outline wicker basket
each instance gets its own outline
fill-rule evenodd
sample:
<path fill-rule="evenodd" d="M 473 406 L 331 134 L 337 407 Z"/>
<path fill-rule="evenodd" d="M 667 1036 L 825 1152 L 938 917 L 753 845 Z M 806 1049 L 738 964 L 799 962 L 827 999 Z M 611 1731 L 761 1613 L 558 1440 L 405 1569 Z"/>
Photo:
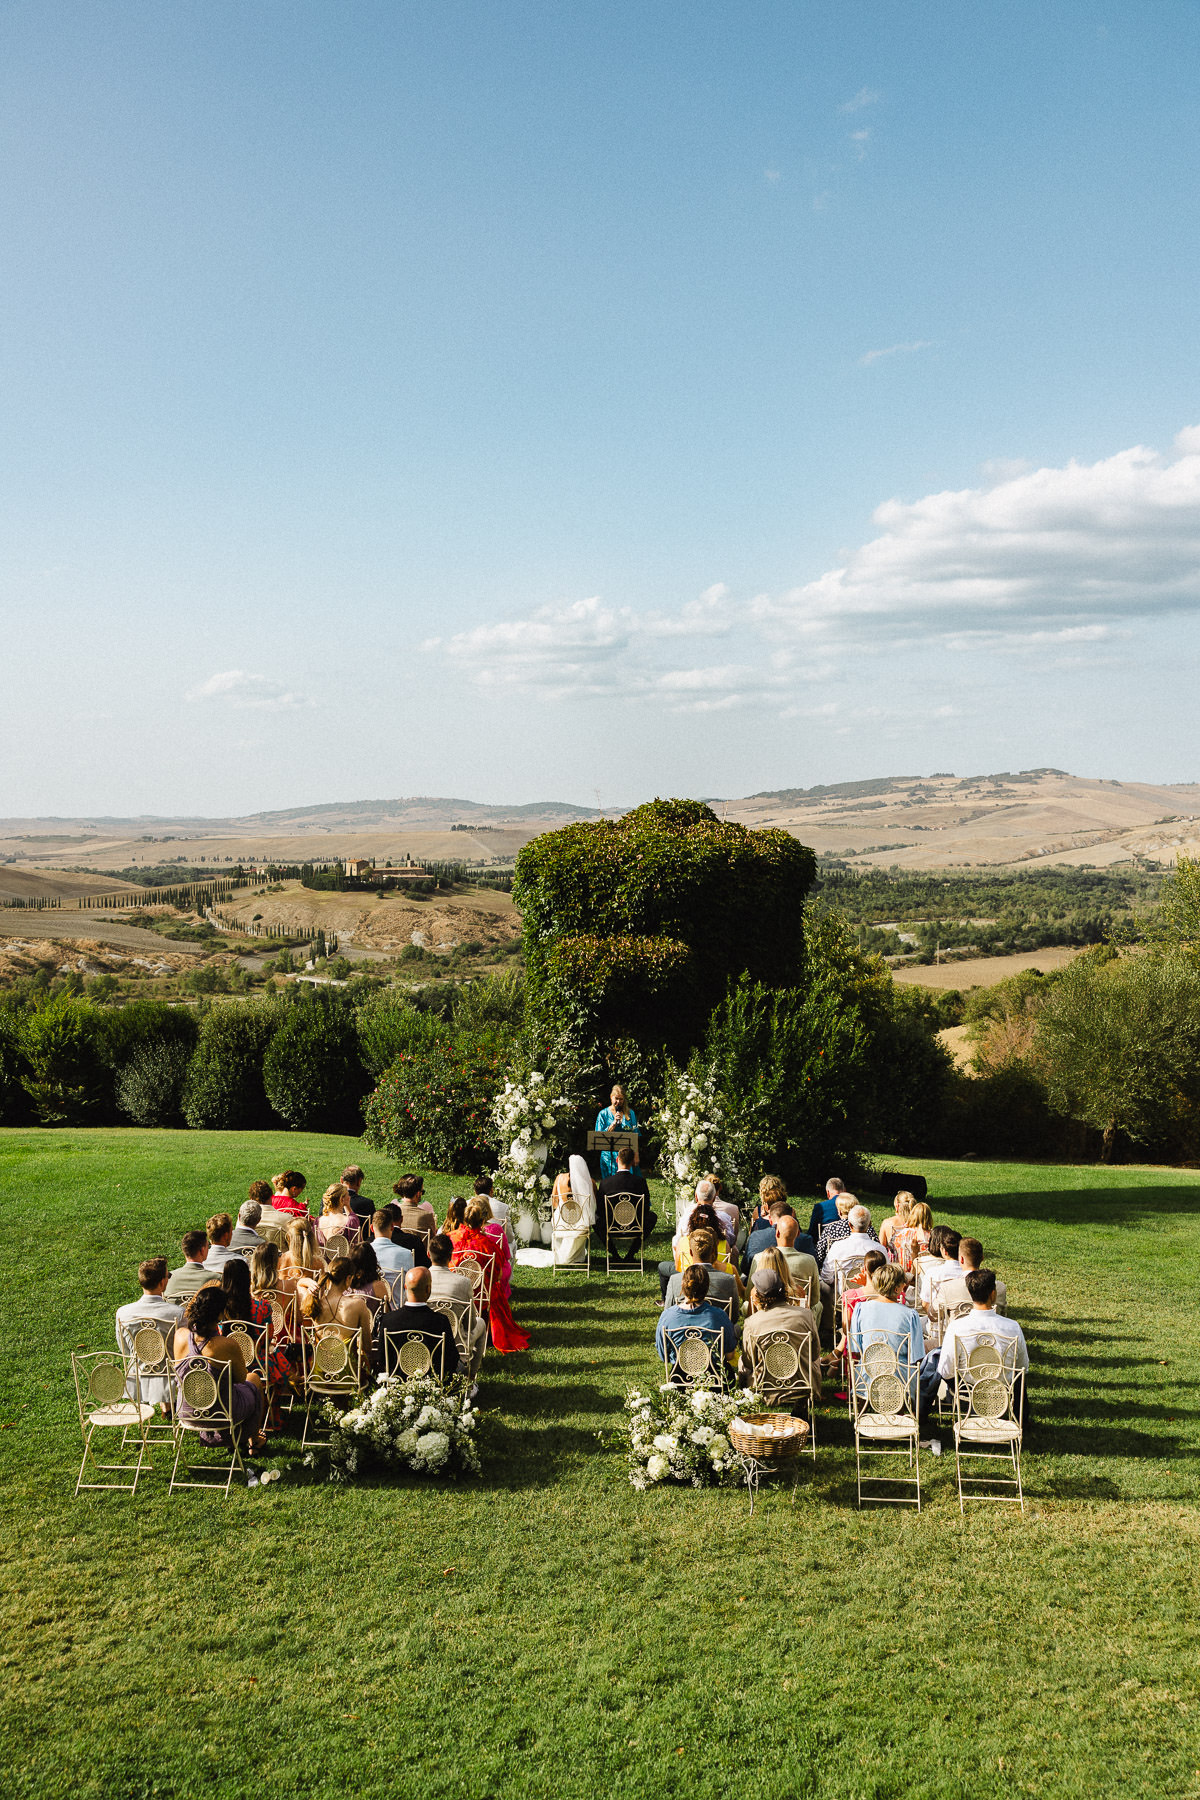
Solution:
<path fill-rule="evenodd" d="M 741 1454 L 765 1461 L 786 1459 L 797 1455 L 809 1433 L 808 1423 L 787 1413 L 770 1412 L 750 1415 L 732 1421 L 729 1427 L 729 1438 L 734 1449 Z M 749 1426 L 769 1427 L 773 1433 L 749 1430 Z"/>

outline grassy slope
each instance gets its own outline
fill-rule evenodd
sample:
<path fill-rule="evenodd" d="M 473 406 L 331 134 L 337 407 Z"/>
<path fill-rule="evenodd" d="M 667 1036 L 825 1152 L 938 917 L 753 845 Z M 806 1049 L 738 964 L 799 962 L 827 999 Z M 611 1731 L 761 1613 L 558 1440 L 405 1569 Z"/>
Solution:
<path fill-rule="evenodd" d="M 790 1510 L 784 1493 L 766 1493 L 752 1523 L 742 1494 L 630 1491 L 613 1431 L 627 1382 L 651 1377 L 656 1285 L 520 1274 L 515 1311 L 535 1336 L 529 1355 L 486 1365 L 485 1482 L 468 1488 L 311 1486 L 289 1447 L 278 1456 L 286 1478 L 267 1491 L 167 1499 L 157 1478 L 137 1497 L 70 1498 L 79 1450 L 66 1353 L 109 1343 L 112 1307 L 132 1294 L 131 1266 L 284 1162 L 307 1169 L 313 1190 L 362 1149 L 355 1141 L 276 1134 L 0 1132 L 0 1424 L 6 1557 L 0 1595 L 6 1709 L 0 1791 L 16 1796 L 524 1794 L 719 1795 L 743 1786 L 770 1796 L 1181 1795 L 1200 1792 L 1200 1700 L 1195 1666 L 1199 1184 L 1182 1172 L 926 1164 L 938 1213 L 973 1228 L 1006 1276 L 1033 1350 L 1039 1426 L 1026 1459 L 1027 1516 L 981 1508 L 959 1521 L 950 1459 L 928 1464 L 924 1514 L 856 1513 L 844 1412 L 827 1408 L 820 1462 Z M 394 1171 L 367 1157 L 368 1191 L 384 1194 Z"/>

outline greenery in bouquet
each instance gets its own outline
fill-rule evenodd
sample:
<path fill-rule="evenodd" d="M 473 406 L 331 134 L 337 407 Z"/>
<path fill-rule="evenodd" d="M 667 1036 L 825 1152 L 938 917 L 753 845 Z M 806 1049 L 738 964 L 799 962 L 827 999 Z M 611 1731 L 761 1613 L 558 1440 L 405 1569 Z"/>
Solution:
<path fill-rule="evenodd" d="M 629 1438 L 628 1463 L 630 1484 L 637 1490 L 673 1483 L 695 1486 L 738 1486 L 744 1479 L 743 1469 L 730 1443 L 729 1428 L 734 1419 L 762 1410 L 761 1396 L 749 1389 L 730 1394 L 699 1386 L 690 1389 L 668 1382 L 652 1393 L 634 1386 L 626 1394 L 624 1426 Z"/>
<path fill-rule="evenodd" d="M 481 1462 L 474 1435 L 478 1414 L 468 1396 L 469 1382 L 461 1376 L 444 1385 L 430 1376 L 409 1379 L 381 1376 L 359 1404 L 343 1413 L 330 1403 L 324 1410 L 330 1433 L 328 1448 L 330 1481 L 343 1482 L 365 1473 L 392 1470 L 457 1478 L 467 1473 L 481 1474 Z"/>
<path fill-rule="evenodd" d="M 687 1070 L 667 1063 L 665 1095 L 656 1107 L 652 1123 L 660 1143 L 660 1172 L 676 1191 L 677 1207 L 691 1202 L 698 1182 L 708 1175 L 721 1179 L 723 1198 L 740 1206 L 743 1196 L 743 1185 L 733 1150 L 732 1136 L 713 1072 L 695 1059 Z"/>

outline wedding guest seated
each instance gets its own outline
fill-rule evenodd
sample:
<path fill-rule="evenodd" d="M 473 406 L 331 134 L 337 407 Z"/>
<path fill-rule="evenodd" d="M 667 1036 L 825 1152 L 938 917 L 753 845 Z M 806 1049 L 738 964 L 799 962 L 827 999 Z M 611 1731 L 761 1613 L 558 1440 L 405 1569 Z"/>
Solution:
<path fill-rule="evenodd" d="M 251 1253 L 250 1269 L 251 1289 L 253 1294 L 261 1296 L 269 1300 L 274 1299 L 286 1307 L 296 1290 L 296 1278 L 282 1270 L 282 1253 L 275 1243 L 266 1243 Z"/>
<path fill-rule="evenodd" d="M 449 1236 L 456 1249 L 467 1230 L 466 1218 L 467 1202 L 462 1196 L 453 1196 L 449 1203 L 446 1215 L 441 1227 L 442 1234 Z M 491 1219 L 490 1206 L 488 1210 L 488 1219 Z"/>
<path fill-rule="evenodd" d="M 873 1249 L 865 1254 L 860 1282 L 844 1287 L 842 1298 L 842 1345 L 849 1343 L 850 1325 L 854 1309 L 863 1299 L 879 1297 L 872 1281 L 874 1274 L 881 1267 L 888 1266 L 887 1256 L 882 1249 Z"/>
<path fill-rule="evenodd" d="M 868 1251 L 879 1248 L 878 1240 L 872 1230 L 869 1210 L 855 1200 L 845 1222 L 848 1227 L 846 1234 L 827 1245 L 826 1256 L 820 1272 L 824 1317 L 832 1322 L 838 1272 L 844 1271 L 853 1259 L 864 1257 Z"/>
<path fill-rule="evenodd" d="M 509 1204 L 495 1195 L 493 1178 L 487 1174 L 481 1174 L 474 1179 L 473 1190 L 475 1195 L 487 1201 L 494 1220 L 502 1225 L 512 1245 L 512 1231 Z"/>
<path fill-rule="evenodd" d="M 249 1184 L 248 1199 L 252 1202 L 257 1203 L 261 1209 L 257 1229 L 264 1225 L 277 1226 L 285 1230 L 292 1214 L 278 1210 L 274 1207 L 274 1195 L 270 1183 L 262 1180 L 255 1180 Z"/>
<path fill-rule="evenodd" d="M 458 1306 L 473 1302 L 473 1287 L 469 1277 L 450 1267 L 453 1247 L 449 1238 L 441 1233 L 434 1235 L 429 1244 L 431 1289 L 430 1300 L 450 1300 Z M 482 1312 L 473 1309 L 467 1316 L 469 1332 L 468 1372 L 473 1378 L 478 1374 L 487 1346 L 488 1327 L 486 1318 Z"/>
<path fill-rule="evenodd" d="M 407 1250 L 413 1258 L 413 1266 L 428 1266 L 429 1262 L 427 1246 L 428 1240 L 425 1234 L 405 1232 L 402 1223 L 402 1209 L 398 1202 L 389 1202 L 382 1210 L 386 1213 L 392 1225 L 390 1242 L 398 1248 Z"/>
<path fill-rule="evenodd" d="M 209 1218 L 206 1228 L 210 1247 L 206 1263 L 208 1275 L 219 1275 L 226 1262 L 232 1258 L 239 1257 L 241 1253 L 233 1249 L 231 1242 L 233 1226 L 229 1213 L 219 1213 Z"/>
<path fill-rule="evenodd" d="M 168 1301 L 185 1301 L 212 1277 L 206 1265 L 210 1250 L 208 1237 L 205 1231 L 194 1229 L 184 1233 L 181 1244 L 184 1260 L 183 1265 L 172 1272 L 166 1285 L 165 1296 Z"/>
<path fill-rule="evenodd" d="M 708 1299 L 710 1269 L 702 1262 L 694 1262 L 684 1270 L 681 1281 L 681 1297 L 678 1303 L 666 1307 L 659 1317 L 655 1339 L 658 1355 L 673 1367 L 675 1352 L 668 1345 L 667 1332 L 698 1326 L 721 1335 L 721 1356 L 726 1359 L 735 1352 L 737 1339 L 736 1329 L 724 1309 Z"/>
<path fill-rule="evenodd" d="M 510 1304 L 511 1280 L 511 1256 L 503 1229 L 491 1218 L 490 1209 L 482 1198 L 476 1197 L 465 1207 L 463 1223 L 456 1240 L 450 1232 L 454 1245 L 450 1266 L 457 1267 L 465 1256 L 473 1256 L 487 1271 L 487 1309 L 491 1342 L 498 1352 L 505 1354 L 527 1348 L 530 1340 L 514 1319 Z"/>
<path fill-rule="evenodd" d="M 401 1209 L 401 1227 L 408 1233 L 422 1236 L 427 1240 L 438 1228 L 433 1206 L 424 1197 L 424 1178 L 418 1174 L 408 1174 L 400 1178 L 392 1187 Z"/>
<path fill-rule="evenodd" d="M 262 1217 L 263 1208 L 258 1201 L 248 1200 L 239 1208 L 237 1224 L 233 1231 L 230 1242 L 231 1249 L 240 1252 L 248 1252 L 257 1248 L 265 1241 L 259 1234 L 256 1228 Z"/>
<path fill-rule="evenodd" d="M 778 1275 L 789 1297 L 789 1303 L 809 1306 L 810 1302 L 807 1282 L 797 1283 L 793 1278 L 791 1270 L 779 1248 L 775 1246 L 760 1252 L 755 1258 L 754 1273 L 764 1270 L 768 1270 Z M 814 1316 L 820 1321 L 819 1305 L 814 1311 Z M 748 1296 L 751 1290 L 748 1281 L 746 1289 Z"/>
<path fill-rule="evenodd" d="M 689 1266 L 706 1266 L 708 1274 L 708 1299 L 716 1303 L 732 1302 L 732 1322 L 737 1323 L 742 1295 L 742 1288 L 738 1276 L 728 1264 L 718 1265 L 718 1239 L 710 1229 L 702 1228 L 689 1233 Z M 682 1297 L 683 1282 L 687 1267 L 683 1271 L 674 1273 L 668 1283 L 665 1299 L 668 1308 L 678 1305 Z M 723 1239 L 720 1251 L 723 1255 Z"/>
<path fill-rule="evenodd" d="M 743 1386 L 753 1385 L 753 1347 L 762 1337 L 782 1332 L 800 1344 L 809 1343 L 814 1399 L 822 1398 L 819 1339 L 817 1321 L 812 1308 L 806 1304 L 798 1304 L 774 1269 L 760 1266 L 751 1276 L 748 1309 L 743 1329 L 738 1375 Z"/>
<path fill-rule="evenodd" d="M 926 1202 L 910 1203 L 906 1225 L 896 1228 L 892 1235 L 892 1254 L 905 1270 L 911 1272 L 915 1258 L 926 1251 L 929 1247 L 934 1226 L 931 1208 Z"/>
<path fill-rule="evenodd" d="M 391 1304 L 391 1293 L 381 1277 L 381 1269 L 374 1246 L 370 1241 L 364 1241 L 356 1246 L 351 1253 L 353 1272 L 351 1279 L 351 1290 L 365 1297 L 374 1314 L 383 1306 Z"/>
<path fill-rule="evenodd" d="M 118 1348 L 125 1355 L 132 1354 L 132 1339 L 143 1325 L 151 1324 L 160 1330 L 170 1351 L 183 1308 L 167 1299 L 168 1265 L 165 1256 L 142 1261 L 138 1267 L 139 1297 L 118 1307 L 115 1316 L 115 1329 Z M 141 1377 L 141 1400 L 152 1405 L 161 1405 L 169 1401 L 169 1383 L 166 1377 Z"/>
<path fill-rule="evenodd" d="M 736 1255 L 741 1230 L 741 1216 L 739 1208 L 725 1198 L 722 1181 L 718 1175 L 708 1177 L 714 1192 L 711 1203 L 720 1222 L 731 1259 Z"/>
<path fill-rule="evenodd" d="M 749 1274 L 756 1256 L 776 1244 L 776 1219 L 783 1210 L 791 1210 L 786 1187 L 779 1177 L 765 1174 L 760 1181 L 757 1206 L 751 1218 L 741 1261 L 743 1275 Z"/>
<path fill-rule="evenodd" d="M 938 1291 L 938 1301 L 944 1312 L 949 1312 L 960 1306 L 972 1304 L 966 1278 L 969 1273 L 982 1267 L 984 1252 L 980 1240 L 964 1236 L 959 1242 L 958 1259 L 964 1272 L 961 1277 L 949 1277 L 940 1283 Z M 995 1306 L 1001 1315 L 1007 1311 L 1007 1285 L 997 1277 Z"/>
<path fill-rule="evenodd" d="M 358 1220 L 360 1232 L 365 1234 L 376 1209 L 374 1202 L 361 1195 L 360 1191 L 365 1180 L 365 1171 L 358 1165 L 347 1165 L 341 1173 L 341 1182 L 347 1190 L 349 1203 Z"/>
<path fill-rule="evenodd" d="M 911 1272 L 914 1278 L 914 1302 L 921 1311 L 928 1312 L 932 1276 L 943 1266 L 942 1241 L 949 1227 L 937 1225 L 931 1229 L 928 1245 L 923 1249 L 918 1249 L 913 1258 Z"/>
<path fill-rule="evenodd" d="M 306 1211 L 302 1217 L 293 1217 L 288 1227 L 286 1245 L 280 1261 L 280 1272 L 298 1285 L 314 1282 L 324 1268 L 324 1259 L 316 1244 L 315 1225 Z"/>
<path fill-rule="evenodd" d="M 226 1298 L 225 1322 L 241 1321 L 267 1327 L 267 1368 L 270 1387 L 278 1392 L 290 1385 L 292 1372 L 285 1335 L 272 1329 L 270 1302 L 267 1298 L 253 1295 L 251 1273 L 247 1264 L 235 1256 L 226 1263 L 221 1273 L 221 1286 Z"/>
<path fill-rule="evenodd" d="M 293 1215 L 307 1215 L 308 1209 L 301 1196 L 307 1184 L 304 1175 L 295 1170 L 286 1170 L 272 1178 L 272 1205 L 277 1212 Z"/>
<path fill-rule="evenodd" d="M 681 1270 L 680 1251 L 686 1243 L 697 1209 L 702 1209 L 703 1216 L 696 1222 L 723 1235 L 723 1227 L 712 1204 L 717 1190 L 710 1178 L 705 1177 L 698 1183 L 691 1201 L 677 1206 L 675 1231 L 672 1236 L 672 1259 L 658 1263 L 660 1293 L 664 1301 L 671 1276 Z"/>
<path fill-rule="evenodd" d="M 181 1362 L 197 1355 L 216 1365 L 228 1366 L 228 1387 L 226 1395 L 240 1449 L 253 1452 L 261 1448 L 267 1400 L 261 1377 L 248 1373 L 239 1343 L 221 1335 L 220 1326 L 225 1319 L 227 1296 L 220 1284 L 214 1282 L 200 1288 L 187 1302 L 182 1320 L 175 1333 L 173 1347 L 176 1376 Z M 177 1416 L 185 1420 L 193 1415 L 183 1395 L 181 1380 L 175 1398 Z M 199 1433 L 201 1442 L 211 1445 L 227 1442 L 228 1433 L 204 1430 Z"/>
<path fill-rule="evenodd" d="M 385 1275 L 393 1275 L 416 1266 L 415 1256 L 411 1249 L 395 1241 L 396 1229 L 394 1218 L 390 1208 L 377 1210 L 374 1214 L 371 1223 L 371 1239 L 380 1271 Z"/>
<path fill-rule="evenodd" d="M 695 1242 L 703 1233 L 711 1237 L 714 1254 L 709 1266 L 732 1276 L 735 1290 L 740 1301 L 745 1296 L 745 1287 L 728 1252 L 725 1238 L 710 1207 L 698 1207 L 692 1212 L 691 1227 L 686 1242 L 681 1248 L 679 1254 L 680 1273 L 698 1259 L 695 1253 Z"/>
<path fill-rule="evenodd" d="M 915 1204 L 913 1194 L 904 1190 L 898 1190 L 893 1199 L 893 1212 L 886 1217 L 880 1226 L 878 1232 L 880 1243 L 889 1254 L 894 1254 L 892 1241 L 895 1234 L 907 1226 L 910 1205 Z"/>
<path fill-rule="evenodd" d="M 613 1206 L 618 1195 L 628 1194 L 643 1199 L 643 1234 L 640 1240 L 618 1238 L 617 1245 L 611 1252 L 614 1261 L 631 1261 L 638 1256 L 645 1241 L 649 1239 L 657 1220 L 651 1208 L 648 1182 L 641 1170 L 634 1167 L 634 1152 L 627 1144 L 616 1152 L 617 1171 L 600 1182 L 595 1228 L 601 1242 L 607 1245 Z"/>
<path fill-rule="evenodd" d="M 404 1277 L 405 1299 L 403 1305 L 382 1310 L 376 1315 L 371 1346 L 372 1366 L 377 1374 L 385 1371 L 385 1340 L 390 1337 L 396 1340 L 393 1355 L 398 1352 L 400 1339 L 411 1333 L 417 1333 L 428 1342 L 433 1352 L 435 1373 L 438 1369 L 438 1345 L 443 1346 L 440 1373 L 446 1381 L 458 1372 L 460 1360 L 451 1322 L 447 1315 L 430 1307 L 428 1303 L 431 1290 L 431 1271 L 426 1268 L 413 1268 Z"/>
<path fill-rule="evenodd" d="M 841 1215 L 837 1206 L 838 1197 L 844 1193 L 844 1185 L 839 1177 L 830 1177 L 825 1184 L 825 1199 L 814 1204 L 811 1213 L 808 1228 L 808 1234 L 816 1245 L 825 1226 L 836 1222 Z"/>
<path fill-rule="evenodd" d="M 820 1274 L 814 1256 L 796 1247 L 799 1234 L 798 1222 L 789 1205 L 786 1211 L 779 1211 L 775 1223 L 776 1249 L 782 1256 L 791 1274 L 794 1286 L 806 1286 L 809 1305 L 819 1312 L 820 1290 Z"/>
<path fill-rule="evenodd" d="M 348 1243 L 353 1243 L 358 1233 L 358 1219 L 351 1203 L 349 1189 L 340 1181 L 330 1185 L 323 1194 L 321 1215 L 315 1220 L 318 1239 L 322 1245 L 335 1236 L 344 1236 Z"/>
<path fill-rule="evenodd" d="M 370 1351 L 373 1317 L 372 1310 L 362 1295 L 353 1291 L 352 1285 L 354 1266 L 350 1257 L 338 1257 L 311 1287 L 305 1286 L 299 1290 L 299 1305 L 302 1318 L 309 1324 L 337 1323 L 357 1329 L 361 1367 L 365 1367 Z"/>
<path fill-rule="evenodd" d="M 885 1264 L 876 1268 L 871 1276 L 872 1296 L 861 1301 L 853 1310 L 850 1325 L 849 1346 L 852 1362 L 857 1363 L 861 1357 L 864 1342 L 885 1341 L 895 1349 L 911 1381 L 914 1402 L 924 1353 L 923 1329 L 920 1317 L 914 1308 L 900 1303 L 906 1280 L 904 1273 L 896 1264 Z M 860 1372 L 855 1377 L 861 1393 L 863 1380 Z"/>
<path fill-rule="evenodd" d="M 960 1259 L 961 1234 L 953 1228 L 943 1227 L 940 1244 L 941 1262 L 929 1271 L 926 1293 L 926 1305 L 930 1313 L 941 1306 L 941 1292 L 947 1284 L 956 1280 L 964 1281 L 967 1271 Z"/>
<path fill-rule="evenodd" d="M 815 1248 L 814 1255 L 822 1274 L 822 1280 L 826 1279 L 825 1262 L 831 1246 L 849 1236 L 852 1230 L 849 1220 L 850 1210 L 859 1204 L 852 1194 L 842 1192 L 835 1198 L 839 1216 L 835 1222 L 823 1226 Z M 878 1241 L 873 1230 L 869 1225 L 868 1213 L 868 1228 L 873 1241 Z"/>
<path fill-rule="evenodd" d="M 1008 1346 L 1015 1345 L 1013 1371 L 1027 1375 L 1029 1368 L 1028 1351 L 1020 1324 L 996 1311 L 996 1277 L 994 1271 L 981 1268 L 971 1270 L 964 1279 L 973 1305 L 970 1314 L 950 1320 L 942 1345 L 924 1358 L 920 1376 L 919 1421 L 923 1442 L 936 1456 L 942 1452 L 941 1440 L 936 1436 L 925 1440 L 924 1435 L 942 1380 L 952 1384 L 955 1375 L 956 1345 L 962 1343 L 966 1354 L 975 1340 L 983 1336 L 994 1340 L 1003 1355 L 1008 1355 Z M 1021 1424 L 1029 1425 L 1027 1383 L 1022 1383 Z"/>

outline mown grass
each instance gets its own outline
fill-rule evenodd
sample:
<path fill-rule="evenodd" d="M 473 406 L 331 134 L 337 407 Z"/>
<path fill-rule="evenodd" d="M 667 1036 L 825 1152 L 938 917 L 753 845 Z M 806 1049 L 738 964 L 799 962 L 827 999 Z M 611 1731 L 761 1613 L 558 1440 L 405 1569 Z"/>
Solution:
<path fill-rule="evenodd" d="M 136 1497 L 71 1497 L 79 1452 L 68 1351 L 110 1343 L 112 1309 L 134 1293 L 133 1266 L 284 1162 L 306 1169 L 314 1191 L 347 1159 L 365 1162 L 370 1193 L 385 1194 L 396 1172 L 352 1140 L 284 1134 L 0 1132 L 0 1502 L 6 1545 L 0 1594 L 5 1705 L 0 1791 L 13 1797 L 94 1796 L 758 1794 L 846 1799 L 1200 1794 L 1200 1699 L 1196 1669 L 1200 1183 L 1186 1172 L 926 1163 L 937 1213 L 972 1229 L 1005 1275 L 1031 1344 L 1037 1424 L 1026 1455 L 1027 1515 L 982 1508 L 959 1520 L 951 1459 L 926 1460 L 923 1514 L 857 1513 L 845 1411 L 824 1409 L 819 1463 L 796 1493 L 765 1491 L 752 1521 L 742 1493 L 631 1491 L 617 1434 L 625 1385 L 652 1378 L 656 1282 L 520 1273 L 514 1308 L 535 1339 L 528 1355 L 485 1364 L 484 1481 L 460 1488 L 407 1483 L 339 1488 L 313 1481 L 290 1445 L 274 1457 L 286 1478 L 266 1490 L 167 1498 L 158 1476 Z M 440 1203 L 457 1184 L 437 1176 L 429 1184 Z"/>

